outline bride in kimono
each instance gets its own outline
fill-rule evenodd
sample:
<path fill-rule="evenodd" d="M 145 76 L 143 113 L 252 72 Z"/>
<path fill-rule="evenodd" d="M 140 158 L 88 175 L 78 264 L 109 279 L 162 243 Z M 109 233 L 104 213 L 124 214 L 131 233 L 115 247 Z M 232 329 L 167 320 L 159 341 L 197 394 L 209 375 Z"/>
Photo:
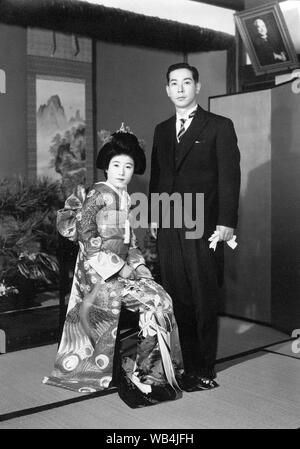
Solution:
<path fill-rule="evenodd" d="M 100 150 L 96 162 L 97 168 L 105 170 L 106 182 L 96 182 L 86 196 L 84 188 L 79 186 L 76 192 L 67 199 L 64 208 L 57 213 L 57 230 L 65 237 L 79 242 L 79 249 L 65 323 L 53 370 L 50 376 L 44 378 L 43 383 L 86 393 L 107 389 L 116 385 L 120 397 L 132 408 L 141 407 L 180 398 L 182 393 L 177 381 L 181 377 L 183 369 L 177 324 L 175 320 L 171 298 L 163 288 L 155 282 L 137 245 L 134 233 L 130 226 L 130 197 L 127 192 L 127 186 L 134 174 L 143 174 L 146 166 L 145 154 L 136 137 L 122 124 L 120 130 L 112 134 Z M 118 327 L 121 307 L 139 313 L 139 331 L 135 353 L 127 356 L 118 353 Z"/>

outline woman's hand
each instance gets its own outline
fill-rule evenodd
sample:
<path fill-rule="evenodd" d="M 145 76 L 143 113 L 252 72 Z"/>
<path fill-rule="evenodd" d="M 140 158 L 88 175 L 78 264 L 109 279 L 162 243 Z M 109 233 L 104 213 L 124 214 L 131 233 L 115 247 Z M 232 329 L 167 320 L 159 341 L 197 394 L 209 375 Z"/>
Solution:
<path fill-rule="evenodd" d="M 144 265 L 139 265 L 135 270 L 136 274 L 138 278 L 148 278 L 152 279 L 153 278 L 150 270 Z"/>
<path fill-rule="evenodd" d="M 125 279 L 135 279 L 135 275 L 133 267 L 132 269 L 128 264 L 125 264 L 119 272 L 118 271 L 119 276 Z"/>

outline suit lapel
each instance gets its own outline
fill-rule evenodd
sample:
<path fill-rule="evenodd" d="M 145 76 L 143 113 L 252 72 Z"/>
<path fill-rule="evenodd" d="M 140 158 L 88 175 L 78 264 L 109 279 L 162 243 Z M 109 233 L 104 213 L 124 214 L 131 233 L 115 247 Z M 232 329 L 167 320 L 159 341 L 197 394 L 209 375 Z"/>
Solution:
<path fill-rule="evenodd" d="M 198 106 L 196 114 L 190 125 L 188 129 L 184 135 L 181 141 L 181 145 L 182 145 L 179 157 L 176 166 L 176 170 L 178 170 L 183 161 L 191 149 L 194 143 L 197 139 L 203 130 L 206 125 L 208 120 L 206 112 L 199 106 Z"/>

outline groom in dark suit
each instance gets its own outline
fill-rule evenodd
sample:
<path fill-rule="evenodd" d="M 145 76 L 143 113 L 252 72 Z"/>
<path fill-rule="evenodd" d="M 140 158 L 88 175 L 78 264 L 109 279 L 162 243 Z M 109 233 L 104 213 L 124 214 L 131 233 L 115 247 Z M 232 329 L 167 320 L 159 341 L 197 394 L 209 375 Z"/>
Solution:
<path fill-rule="evenodd" d="M 151 164 L 151 173 L 149 189 L 149 197 L 151 205 L 151 193 L 165 193 L 171 195 L 176 192 L 183 196 L 188 193 L 193 195 L 193 214 L 195 210 L 195 198 L 197 193 L 204 193 L 204 231 L 201 238 L 186 238 L 186 228 L 174 226 L 174 219 L 168 228 L 156 222 L 151 222 L 151 233 L 157 240 L 162 282 L 173 300 L 175 314 L 179 328 L 179 333 L 182 349 L 185 373 L 181 381 L 182 388 L 186 391 L 192 391 L 208 389 L 218 386 L 214 366 L 216 357 L 218 328 L 218 296 L 223 274 L 223 242 L 231 239 L 237 222 L 240 181 L 240 155 L 233 125 L 230 119 L 203 110 L 197 103 L 196 98 L 201 86 L 197 69 L 186 63 L 179 63 L 170 66 L 167 72 L 167 94 L 175 106 L 176 114 L 155 127 Z M 215 251 L 209 245 L 208 238 L 217 230 L 219 234 L 219 242 Z"/>

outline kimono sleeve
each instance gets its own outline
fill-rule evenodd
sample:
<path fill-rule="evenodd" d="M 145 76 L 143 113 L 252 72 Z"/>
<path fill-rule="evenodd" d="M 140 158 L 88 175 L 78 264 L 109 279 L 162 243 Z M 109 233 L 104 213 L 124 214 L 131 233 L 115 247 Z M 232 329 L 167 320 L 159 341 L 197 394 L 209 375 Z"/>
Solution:
<path fill-rule="evenodd" d="M 77 233 L 76 220 L 77 222 L 77 213 L 80 212 L 83 203 L 85 199 L 85 190 L 82 185 L 78 185 L 74 190 L 74 192 L 66 199 L 65 203 L 64 208 L 57 211 L 56 223 L 58 232 L 64 237 L 70 240 L 75 242 L 78 238 Z"/>
<path fill-rule="evenodd" d="M 146 265 L 146 263 L 144 258 L 138 246 L 136 237 L 134 232 L 131 228 L 131 235 L 128 253 L 127 260 L 127 264 L 134 269 L 135 269 L 140 265 Z"/>
<path fill-rule="evenodd" d="M 86 257 L 89 264 L 104 280 L 106 280 L 121 270 L 125 263 L 125 261 L 116 254 L 111 251 L 105 250 L 106 251 L 101 250 L 102 240 L 97 227 L 96 218 L 97 214 L 105 204 L 101 192 L 92 189 L 87 196 L 86 200 L 82 208 L 81 215 L 78 219 L 80 232 L 78 234 L 79 245 Z"/>

